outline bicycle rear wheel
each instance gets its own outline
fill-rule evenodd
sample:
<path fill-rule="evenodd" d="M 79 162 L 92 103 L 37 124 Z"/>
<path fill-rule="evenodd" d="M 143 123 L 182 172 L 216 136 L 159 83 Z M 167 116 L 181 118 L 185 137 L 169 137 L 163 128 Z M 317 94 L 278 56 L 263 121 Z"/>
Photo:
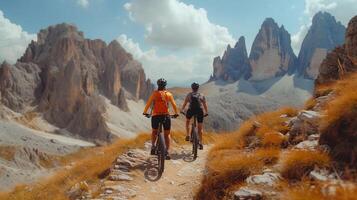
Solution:
<path fill-rule="evenodd" d="M 157 145 L 158 147 L 158 155 L 157 153 L 158 159 L 158 166 L 160 176 L 164 171 L 164 169 L 166 154 L 166 149 L 164 136 L 162 132 L 161 131 L 158 135 Z"/>
<path fill-rule="evenodd" d="M 194 159 L 198 158 L 197 157 L 198 149 L 198 145 L 199 141 L 196 128 L 194 127 L 192 128 L 192 132 L 191 134 L 193 147 L 192 151 Z"/>

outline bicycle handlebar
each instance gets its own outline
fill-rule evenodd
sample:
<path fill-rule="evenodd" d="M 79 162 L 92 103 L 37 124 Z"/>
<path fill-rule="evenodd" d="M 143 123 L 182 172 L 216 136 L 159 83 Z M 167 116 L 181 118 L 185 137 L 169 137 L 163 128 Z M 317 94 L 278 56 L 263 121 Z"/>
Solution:
<path fill-rule="evenodd" d="M 153 116 L 150 114 L 143 114 L 145 117 L 150 118 Z M 170 118 L 176 118 L 179 116 L 177 115 L 169 115 Z"/>

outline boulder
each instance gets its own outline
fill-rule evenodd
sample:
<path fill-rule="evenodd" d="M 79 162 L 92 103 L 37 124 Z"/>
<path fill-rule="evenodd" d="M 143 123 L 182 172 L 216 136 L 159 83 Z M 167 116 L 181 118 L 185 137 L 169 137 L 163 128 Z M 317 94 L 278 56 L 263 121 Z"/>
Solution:
<path fill-rule="evenodd" d="M 116 181 L 130 181 L 134 180 L 131 176 L 124 174 L 113 174 L 109 176 L 109 180 Z"/>
<path fill-rule="evenodd" d="M 147 164 L 148 152 L 145 151 L 140 149 L 130 149 L 130 150 L 120 156 L 116 159 L 116 164 L 120 166 L 124 166 L 130 170 L 133 169 L 145 169 L 145 167 Z"/>
<path fill-rule="evenodd" d="M 318 140 L 311 141 L 309 140 L 305 140 L 307 141 L 303 141 L 294 146 L 294 149 L 311 150 L 316 150 L 318 146 Z"/>
<path fill-rule="evenodd" d="M 260 191 L 248 188 L 249 187 L 243 187 L 238 190 L 239 191 L 234 192 L 234 200 L 259 200 L 263 199 L 263 193 Z"/>
<path fill-rule="evenodd" d="M 247 178 L 246 181 L 249 184 L 265 185 L 272 186 L 279 180 L 281 179 L 280 174 L 276 173 L 268 172 L 266 173 L 261 174 L 263 175 L 254 175 Z"/>
<path fill-rule="evenodd" d="M 308 111 L 304 110 L 306 111 L 301 111 L 297 116 L 297 117 L 291 119 L 289 123 L 290 128 L 289 135 L 289 142 L 293 144 L 296 144 L 301 142 L 307 139 L 308 136 L 314 134 L 318 133 L 318 123 L 321 116 L 318 112 L 312 111 Z"/>

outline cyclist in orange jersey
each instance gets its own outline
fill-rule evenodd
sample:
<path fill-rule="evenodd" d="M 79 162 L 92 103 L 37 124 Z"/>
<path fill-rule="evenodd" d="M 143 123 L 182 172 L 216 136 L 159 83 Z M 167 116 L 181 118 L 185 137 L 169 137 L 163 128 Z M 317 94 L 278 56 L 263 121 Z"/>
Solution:
<path fill-rule="evenodd" d="M 163 124 L 165 140 L 165 143 L 168 151 L 170 147 L 170 138 L 171 120 L 169 110 L 169 104 L 170 102 L 175 113 L 174 117 L 178 117 L 178 110 L 172 94 L 166 90 L 167 81 L 161 77 L 157 82 L 158 89 L 153 92 L 148 101 L 144 110 L 143 115 L 151 115 L 147 113 L 151 105 L 153 104 L 152 113 L 151 112 L 152 117 L 151 121 L 152 131 L 152 142 L 151 155 L 155 154 L 155 142 L 157 138 L 157 135 L 160 122 L 164 123 Z M 166 159 L 171 159 L 167 151 Z"/>

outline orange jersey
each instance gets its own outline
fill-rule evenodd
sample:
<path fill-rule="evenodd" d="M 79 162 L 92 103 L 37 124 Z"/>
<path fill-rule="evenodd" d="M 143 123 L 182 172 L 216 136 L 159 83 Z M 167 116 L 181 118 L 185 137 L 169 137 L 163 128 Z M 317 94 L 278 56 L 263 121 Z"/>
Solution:
<path fill-rule="evenodd" d="M 172 94 L 169 92 L 165 90 L 160 91 L 158 90 L 157 90 L 153 92 L 148 101 L 145 107 L 144 112 L 145 113 L 147 113 L 148 110 L 153 103 L 152 114 L 152 116 L 161 115 L 166 115 L 170 114 L 169 111 L 169 104 L 170 102 L 173 107 L 175 114 L 178 114 L 178 110 Z"/>

